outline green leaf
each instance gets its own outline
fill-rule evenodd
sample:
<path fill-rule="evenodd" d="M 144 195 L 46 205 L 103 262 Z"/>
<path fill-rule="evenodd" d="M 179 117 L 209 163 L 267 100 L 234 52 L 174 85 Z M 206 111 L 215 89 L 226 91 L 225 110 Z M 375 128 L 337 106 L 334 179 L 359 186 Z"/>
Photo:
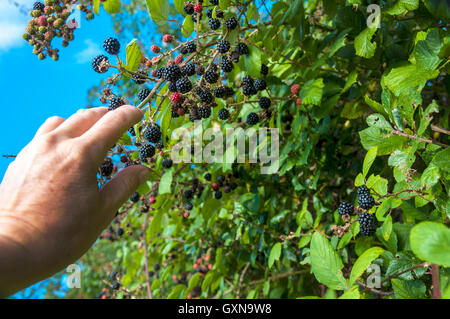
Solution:
<path fill-rule="evenodd" d="M 126 50 L 126 59 L 127 63 L 125 67 L 129 71 L 133 72 L 137 71 L 139 67 L 142 60 L 142 55 L 139 48 L 137 43 L 137 39 L 134 39 L 127 45 Z"/>
<path fill-rule="evenodd" d="M 389 122 L 385 119 L 383 115 L 379 114 L 371 114 L 366 120 L 367 124 L 370 126 L 377 127 L 382 129 L 391 130 L 393 129 Z"/>
<path fill-rule="evenodd" d="M 182 32 L 183 36 L 187 38 L 188 37 L 191 35 L 194 30 L 194 23 L 191 15 L 187 15 L 184 20 L 182 27 Z"/>
<path fill-rule="evenodd" d="M 352 71 L 348 77 L 347 81 L 344 87 L 341 92 L 341 94 L 346 92 L 357 80 L 358 74 L 356 69 Z"/>
<path fill-rule="evenodd" d="M 448 0 L 422 0 L 429 11 L 432 14 L 436 17 L 446 20 L 450 20 L 450 7 L 448 3 Z"/>
<path fill-rule="evenodd" d="M 440 176 L 439 172 L 439 168 L 433 164 L 430 164 L 424 171 L 422 174 L 421 179 L 421 183 L 427 187 L 427 189 L 431 188 L 433 186 L 438 183 Z"/>
<path fill-rule="evenodd" d="M 252 47 L 249 47 L 250 51 L 250 54 L 246 55 L 244 60 L 246 69 L 250 75 L 254 77 L 258 77 L 260 76 L 260 72 L 261 64 L 262 56 L 261 58 L 262 53 L 261 51 Z"/>
<path fill-rule="evenodd" d="M 183 284 L 179 284 L 177 285 L 176 285 L 169 295 L 168 294 L 167 299 L 178 299 L 182 298 L 182 294 L 185 288 L 186 288 Z"/>
<path fill-rule="evenodd" d="M 366 177 L 368 172 L 374 161 L 376 159 L 378 148 L 379 147 L 375 146 L 368 151 L 365 157 L 363 164 L 363 176 Z"/>
<path fill-rule="evenodd" d="M 425 298 L 426 287 L 424 283 L 418 280 L 412 281 L 406 281 L 399 279 L 394 278 L 391 281 L 394 292 L 394 297 L 397 299 L 418 299 Z"/>
<path fill-rule="evenodd" d="M 100 0 L 93 0 L 93 5 L 94 13 L 98 15 L 99 13 L 100 4 Z"/>
<path fill-rule="evenodd" d="M 103 5 L 106 11 L 110 14 L 112 14 L 120 12 L 121 6 L 121 1 L 119 0 L 105 0 L 107 1 L 103 2 Z"/>
<path fill-rule="evenodd" d="M 168 1 L 169 0 L 146 0 L 147 8 L 152 20 L 157 24 L 159 25 L 163 25 L 166 21 L 170 12 L 170 5 Z"/>
<path fill-rule="evenodd" d="M 410 88 L 417 88 L 420 90 L 422 89 L 428 80 L 435 78 L 440 74 L 438 70 L 433 71 L 423 70 L 415 65 L 411 64 L 408 65 L 392 69 L 388 75 L 383 78 L 387 86 L 396 96 L 405 95 L 409 93 Z"/>
<path fill-rule="evenodd" d="M 399 0 L 395 3 L 396 4 L 384 12 L 390 15 L 399 15 L 403 14 L 406 10 L 413 11 L 413 10 L 417 10 L 419 6 L 419 0 Z"/>
<path fill-rule="evenodd" d="M 282 249 L 281 243 L 276 243 L 272 248 L 270 252 L 268 263 L 269 270 L 272 266 L 273 266 L 274 262 L 280 258 L 281 254 L 281 247 Z"/>
<path fill-rule="evenodd" d="M 391 207 L 391 204 L 393 199 L 394 198 L 390 197 L 386 199 L 385 199 L 377 209 L 376 212 L 376 216 L 377 220 L 382 221 L 386 220 L 385 219 L 384 215 L 386 214 Z"/>
<path fill-rule="evenodd" d="M 368 150 L 378 145 L 378 156 L 387 155 L 391 153 L 396 149 L 402 147 L 407 140 L 407 138 L 405 137 L 395 135 L 391 135 L 385 130 L 380 129 L 375 127 L 369 127 L 359 133 L 362 145 L 367 150 Z"/>
<path fill-rule="evenodd" d="M 385 219 L 382 226 L 382 235 L 385 241 L 388 241 L 392 232 L 392 228 L 393 224 L 392 223 L 392 219 L 391 215 L 388 215 Z"/>
<path fill-rule="evenodd" d="M 372 263 L 375 259 L 379 257 L 385 250 L 379 247 L 372 247 L 364 252 L 356 261 L 352 268 L 351 275 L 350 273 L 349 283 L 350 285 L 354 283 L 366 270 Z"/>
<path fill-rule="evenodd" d="M 372 42 L 371 40 L 377 29 L 376 25 L 371 28 L 367 28 L 358 35 L 355 39 L 354 43 L 356 54 L 359 56 L 369 59 L 373 57 L 375 53 L 376 47 L 376 42 Z"/>
<path fill-rule="evenodd" d="M 428 262 L 433 263 L 447 267 L 450 267 L 450 229 L 439 223 L 426 221 L 415 226 L 411 229 L 410 238 L 410 243 L 412 251 L 420 258 Z"/>
<path fill-rule="evenodd" d="M 339 256 L 325 236 L 316 231 L 312 237 L 310 248 L 310 255 L 311 269 L 318 281 L 323 284 L 332 289 L 343 290 L 347 288 L 346 280 L 343 276 L 341 269 L 343 268 L 343 264 Z"/>
<path fill-rule="evenodd" d="M 383 114 L 384 116 L 388 116 L 388 114 L 385 109 L 383 105 L 371 99 L 370 98 L 368 95 L 365 95 L 364 100 L 367 105 L 371 108 L 379 113 Z"/>
<path fill-rule="evenodd" d="M 173 177 L 173 170 L 167 170 L 161 178 L 159 185 L 158 192 L 159 195 L 171 193 L 171 185 Z"/>
<path fill-rule="evenodd" d="M 417 42 L 412 55 L 412 62 L 417 65 L 418 68 L 425 70 L 435 70 L 438 66 L 440 64 L 441 60 L 438 55 L 443 45 L 443 43 L 440 38 L 438 29 L 432 29 L 428 34 L 425 40 L 421 40 Z"/>
<path fill-rule="evenodd" d="M 432 164 L 438 167 L 443 171 L 448 172 L 450 172 L 450 148 L 446 148 L 435 155 L 432 160 Z"/>
<path fill-rule="evenodd" d="M 185 15 L 187 14 L 184 11 L 184 6 L 183 8 L 185 0 L 174 0 L 174 3 L 175 7 L 180 14 Z"/>
<path fill-rule="evenodd" d="M 323 90 L 324 86 L 323 80 L 324 79 L 320 78 L 315 80 L 311 80 L 305 83 L 305 85 L 301 88 L 300 95 L 301 100 L 302 98 L 302 103 L 308 105 L 306 104 L 320 105 L 320 103 L 322 99 Z"/>

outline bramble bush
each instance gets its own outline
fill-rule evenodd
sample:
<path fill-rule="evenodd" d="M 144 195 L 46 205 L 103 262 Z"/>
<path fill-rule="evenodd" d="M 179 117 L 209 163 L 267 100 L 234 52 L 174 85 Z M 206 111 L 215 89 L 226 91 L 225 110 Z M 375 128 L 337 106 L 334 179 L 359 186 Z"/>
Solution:
<path fill-rule="evenodd" d="M 46 0 L 45 4 L 35 5 L 25 38 L 40 58 L 51 57 L 57 59 L 59 53 L 51 43 L 60 36 L 65 47 L 74 38 L 68 5 L 76 3 L 90 20 L 101 6 L 113 16 L 120 39 L 108 38 L 104 43 L 105 54 L 94 58 L 92 65 L 102 81 L 90 94 L 92 100 L 101 101 L 112 109 L 129 102 L 146 111 L 143 121 L 129 130 L 111 150 L 99 171 L 99 183 L 104 184 L 125 166 L 143 163 L 152 169 L 152 176 L 118 212 L 113 222 L 82 260 L 82 288 L 68 291 L 68 297 L 130 298 L 450 298 L 450 183 L 449 112 L 450 0 L 406 0 L 384 1 L 347 0 L 277 1 L 223 0 L 185 1 L 152 0 L 127 2 L 118 0 L 68 1 Z M 268 127 L 279 129 L 279 171 L 273 174 L 261 174 L 261 163 L 188 163 L 176 163 L 170 158 L 171 150 L 178 140 L 172 133 L 178 128 L 195 133 L 194 120 L 204 129 L 215 127 L 224 132 L 228 128 Z M 259 147 L 274 142 L 270 136 L 260 142 Z M 225 149 L 233 154 L 235 145 Z M 152 27 L 162 33 L 151 34 Z"/>

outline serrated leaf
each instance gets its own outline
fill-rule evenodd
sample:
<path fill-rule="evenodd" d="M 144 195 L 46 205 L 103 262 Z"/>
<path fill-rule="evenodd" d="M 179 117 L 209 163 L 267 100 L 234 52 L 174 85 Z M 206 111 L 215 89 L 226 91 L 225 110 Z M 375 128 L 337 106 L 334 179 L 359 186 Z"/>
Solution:
<path fill-rule="evenodd" d="M 375 259 L 379 257 L 385 250 L 379 247 L 372 247 L 364 252 L 356 261 L 352 268 L 352 269 L 349 280 L 349 284 L 352 284 L 362 275 Z"/>
<path fill-rule="evenodd" d="M 378 148 L 379 147 L 375 146 L 368 151 L 365 157 L 363 164 L 363 176 L 366 177 L 369 170 L 375 160 L 377 155 Z"/>
<path fill-rule="evenodd" d="M 365 58 L 368 59 L 372 58 L 374 56 L 376 48 L 377 47 L 376 42 L 372 42 L 372 38 L 376 31 L 377 31 L 377 26 L 373 26 L 375 27 L 367 28 L 363 31 L 356 37 L 354 42 L 355 50 L 357 55 Z"/>
<path fill-rule="evenodd" d="M 107 1 L 103 2 L 103 5 L 106 11 L 110 14 L 112 14 L 120 12 L 121 6 L 121 1 L 119 0 L 105 0 Z"/>
<path fill-rule="evenodd" d="M 323 80 L 324 79 L 320 78 L 315 80 L 311 80 L 305 83 L 300 92 L 300 97 L 302 100 L 302 104 L 307 104 L 320 105 L 320 103 L 322 99 L 323 90 L 324 86 Z"/>
<path fill-rule="evenodd" d="M 415 255 L 425 261 L 448 267 L 450 267 L 450 229 L 442 224 L 434 222 L 430 222 L 423 222 L 413 227 L 410 233 L 410 242 L 411 248 Z"/>
<path fill-rule="evenodd" d="M 276 243 L 272 248 L 270 252 L 268 263 L 269 270 L 272 267 L 275 261 L 279 260 L 279 259 L 281 255 L 281 247 L 282 249 L 281 243 Z"/>
<path fill-rule="evenodd" d="M 158 192 L 159 195 L 171 193 L 171 185 L 173 177 L 173 170 L 167 170 L 161 178 L 159 185 Z"/>
<path fill-rule="evenodd" d="M 126 50 L 126 64 L 125 68 L 130 71 L 135 73 L 138 69 L 142 60 L 142 55 L 139 48 L 137 43 L 137 39 L 134 39 L 127 45 Z"/>

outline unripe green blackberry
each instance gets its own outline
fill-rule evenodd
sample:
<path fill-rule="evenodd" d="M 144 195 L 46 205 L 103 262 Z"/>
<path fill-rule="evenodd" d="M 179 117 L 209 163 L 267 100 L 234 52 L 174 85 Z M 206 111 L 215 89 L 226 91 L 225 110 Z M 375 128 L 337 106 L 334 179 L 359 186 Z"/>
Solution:
<path fill-rule="evenodd" d="M 350 203 L 346 202 L 342 202 L 339 206 L 338 211 L 339 215 L 344 215 L 349 214 L 347 215 L 352 215 L 354 211 L 354 205 Z"/>
<path fill-rule="evenodd" d="M 361 208 L 368 210 L 370 209 L 375 205 L 375 201 L 373 197 L 369 194 L 364 193 L 360 195 L 359 196 L 358 203 Z"/>
<path fill-rule="evenodd" d="M 234 17 L 230 17 L 232 18 L 227 19 L 225 23 L 226 28 L 230 30 L 232 30 L 236 29 L 236 28 L 238 24 L 238 22 L 236 18 Z"/>
<path fill-rule="evenodd" d="M 269 98 L 265 97 L 261 97 L 259 100 L 259 105 L 262 109 L 266 109 L 270 108 L 271 104 L 271 100 Z"/>
<path fill-rule="evenodd" d="M 265 81 L 261 79 L 257 79 L 254 83 L 254 86 L 256 90 L 261 91 L 265 90 L 267 86 Z"/>
<path fill-rule="evenodd" d="M 218 118 L 221 120 L 227 120 L 229 117 L 229 111 L 227 109 L 223 108 L 224 109 L 219 110 L 218 114 Z"/>
<path fill-rule="evenodd" d="M 139 92 L 138 97 L 141 102 L 145 100 L 146 97 L 150 94 L 150 90 L 146 88 L 143 89 L 139 91 L 141 92 Z"/>
<path fill-rule="evenodd" d="M 139 151 L 139 158 L 141 161 L 142 162 L 147 162 L 147 159 L 153 157 L 155 154 L 155 149 L 153 145 L 149 144 L 142 146 Z"/>
<path fill-rule="evenodd" d="M 213 84 L 217 82 L 219 78 L 219 74 L 215 71 L 211 69 L 205 73 L 205 79 L 208 83 Z"/>
<path fill-rule="evenodd" d="M 138 202 L 140 198 L 140 194 L 137 192 L 135 192 L 135 194 L 134 192 L 130 198 L 130 202 L 131 201 L 135 203 L 137 203 Z"/>
<path fill-rule="evenodd" d="M 146 129 L 144 133 L 144 138 L 148 140 L 150 142 L 154 143 L 158 142 L 161 138 L 161 136 L 162 136 L 160 127 L 156 124 L 150 124 Z"/>
<path fill-rule="evenodd" d="M 257 114 L 253 112 L 252 112 L 247 116 L 246 123 L 249 125 L 254 125 L 258 123 L 259 122 L 259 118 Z"/>
<path fill-rule="evenodd" d="M 101 67 L 101 63 L 103 62 L 107 64 L 109 63 L 109 58 L 103 55 L 99 55 L 95 57 L 92 62 L 92 67 L 96 73 L 105 73 L 107 70 L 107 68 L 103 67 Z"/>
<path fill-rule="evenodd" d="M 243 43 L 239 43 L 236 48 L 236 50 L 239 54 L 240 55 L 245 55 L 249 54 L 249 50 L 247 45 Z"/>
<path fill-rule="evenodd" d="M 187 77 L 182 77 L 176 81 L 176 87 L 177 91 L 183 94 L 189 92 L 192 88 L 192 84 Z"/>
<path fill-rule="evenodd" d="M 212 18 L 210 18 L 208 23 L 210 28 L 213 30 L 216 30 L 220 28 L 221 24 L 220 20 Z"/>
<path fill-rule="evenodd" d="M 105 40 L 103 44 L 103 48 L 104 48 L 106 52 L 112 55 L 116 55 L 119 53 L 120 49 L 120 43 L 117 39 L 110 37 Z"/>
<path fill-rule="evenodd" d="M 162 166 L 167 169 L 171 168 L 173 164 L 173 161 L 169 158 L 164 158 L 162 161 Z"/>
<path fill-rule="evenodd" d="M 125 105 L 125 101 L 120 97 L 114 97 L 109 100 L 108 110 L 110 111 L 114 110 L 123 105 Z"/>
<path fill-rule="evenodd" d="M 217 49 L 221 54 L 225 54 L 226 53 L 230 50 L 231 46 L 229 42 L 226 40 L 221 40 L 217 45 Z"/>

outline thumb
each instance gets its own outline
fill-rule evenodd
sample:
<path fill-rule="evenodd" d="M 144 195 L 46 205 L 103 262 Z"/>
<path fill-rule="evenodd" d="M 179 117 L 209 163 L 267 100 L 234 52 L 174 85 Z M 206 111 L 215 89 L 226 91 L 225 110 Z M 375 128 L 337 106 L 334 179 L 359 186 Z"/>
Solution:
<path fill-rule="evenodd" d="M 111 180 L 105 185 L 101 191 L 101 193 L 103 200 L 105 212 L 107 214 L 111 213 L 112 214 L 116 212 L 126 200 L 130 198 L 131 196 L 141 184 L 148 180 L 150 176 L 150 170 L 146 167 L 142 165 L 133 165 L 123 169 Z"/>

